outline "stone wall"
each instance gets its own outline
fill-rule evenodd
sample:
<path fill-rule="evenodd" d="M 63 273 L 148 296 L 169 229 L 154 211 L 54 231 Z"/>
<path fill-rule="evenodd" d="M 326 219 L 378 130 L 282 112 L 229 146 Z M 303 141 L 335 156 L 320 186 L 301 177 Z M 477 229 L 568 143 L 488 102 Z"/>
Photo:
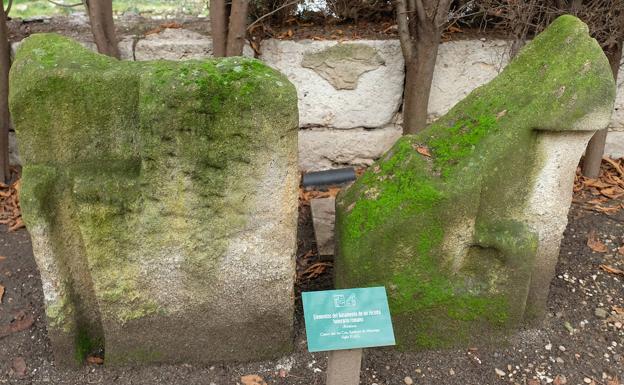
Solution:
<path fill-rule="evenodd" d="M 266 40 L 261 47 L 261 59 L 286 74 L 298 89 L 301 129 L 299 134 L 300 168 L 305 171 L 318 170 L 346 165 L 368 165 L 388 149 L 401 134 L 399 108 L 402 101 L 403 74 L 403 60 L 398 40 L 373 41 L 362 40 L 355 43 L 375 48 L 386 64 L 361 74 L 355 90 L 337 89 L 317 71 L 302 65 L 305 56 L 326 50 L 330 47 L 351 45 L 355 42 L 317 41 L 308 40 L 296 41 Z M 429 106 L 430 121 L 443 115 L 474 89 L 492 80 L 508 63 L 509 42 L 504 40 L 491 40 L 482 39 L 445 42 L 441 45 L 435 71 Z M 620 80 L 616 105 L 606 150 L 607 154 L 618 157 L 624 156 L 624 81 Z M 345 64 L 345 75 L 349 76 L 350 66 Z"/>
<path fill-rule="evenodd" d="M 259 58 L 285 74 L 297 86 L 300 112 L 299 155 L 300 168 L 305 171 L 319 170 L 348 165 L 368 165 L 388 149 L 401 135 L 400 116 L 404 78 L 403 63 L 399 42 L 395 40 L 324 41 L 310 40 L 297 41 L 269 39 L 261 43 Z M 461 40 L 442 43 L 435 71 L 429 109 L 431 120 L 441 116 L 475 88 L 493 79 L 508 62 L 509 41 L 500 40 L 483 40 Z M 120 48 L 124 59 L 135 60 L 168 59 L 180 60 L 210 57 L 212 53 L 210 36 L 183 29 L 165 29 L 159 33 L 140 38 L 129 36 L 121 38 Z M 606 154 L 616 157 L 624 156 L 624 81 L 622 76 L 619 83 L 616 105 L 607 142 Z M 253 50 L 248 45 L 245 49 L 245 56 L 254 56 Z M 94 44 L 85 40 L 84 44 L 94 48 Z"/>

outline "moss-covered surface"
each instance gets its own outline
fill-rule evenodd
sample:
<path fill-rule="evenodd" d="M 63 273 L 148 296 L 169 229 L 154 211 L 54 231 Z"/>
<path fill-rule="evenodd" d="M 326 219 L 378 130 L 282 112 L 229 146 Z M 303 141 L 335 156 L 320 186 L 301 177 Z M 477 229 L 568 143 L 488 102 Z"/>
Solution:
<path fill-rule="evenodd" d="M 522 320 L 538 239 L 522 221 L 521 214 L 535 182 L 532 172 L 540 162 L 535 153 L 536 130 L 568 130 L 588 114 L 612 105 L 615 93 L 615 86 L 607 60 L 599 46 L 588 34 L 585 24 L 570 15 L 559 18 L 543 33 L 534 39 L 504 71 L 490 83 L 476 90 L 444 116 L 417 135 L 404 136 L 350 188 L 340 195 L 337 204 L 337 225 L 336 283 L 338 287 L 386 285 L 399 346 L 405 349 L 433 348 L 482 342 Z"/>
<path fill-rule="evenodd" d="M 229 238 L 245 227 L 255 185 L 275 165 L 270 162 L 279 153 L 284 159 L 296 150 L 297 107 L 295 89 L 284 76 L 253 59 L 238 58 L 180 62 L 123 62 L 91 52 L 70 39 L 53 34 L 32 35 L 22 43 L 12 67 L 10 104 L 24 166 L 22 207 L 27 227 L 40 226 L 51 240 L 50 257 L 58 260 L 61 277 L 68 288 L 56 303 L 47 304 L 50 325 L 74 325 L 66 322 L 69 317 L 76 323 L 77 354 L 83 354 L 97 341 L 104 341 L 111 324 L 119 325 L 148 316 L 164 316 L 182 307 L 185 300 L 201 302 L 210 296 L 216 272 L 228 247 Z M 289 148 L 278 148 L 278 143 L 287 143 Z M 283 136 L 294 137 L 285 142 Z"/>

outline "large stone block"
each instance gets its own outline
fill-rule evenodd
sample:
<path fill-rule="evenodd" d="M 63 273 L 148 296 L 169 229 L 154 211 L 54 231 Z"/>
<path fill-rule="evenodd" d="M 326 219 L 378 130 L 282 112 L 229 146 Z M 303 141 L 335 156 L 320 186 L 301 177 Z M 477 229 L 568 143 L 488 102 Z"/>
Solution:
<path fill-rule="evenodd" d="M 413 349 L 480 344 L 497 339 L 506 330 L 525 320 L 536 319 L 543 311 L 558 255 L 560 240 L 566 223 L 576 165 L 593 131 L 608 126 L 615 96 L 615 86 L 609 64 L 598 43 L 589 36 L 587 26 L 573 16 L 562 16 L 537 37 L 490 83 L 477 89 L 421 133 L 402 137 L 382 158 L 337 199 L 336 236 L 336 283 L 338 287 L 386 285 L 398 343 L 404 349 Z"/>
<path fill-rule="evenodd" d="M 383 128 L 369 130 L 360 128 L 347 130 L 315 129 L 299 130 L 299 161 L 300 169 L 307 171 L 316 171 L 340 167 L 345 165 L 366 166 L 371 164 L 391 147 L 402 134 L 402 129 L 394 124 Z"/>
<path fill-rule="evenodd" d="M 24 166 L 21 199 L 23 215 L 32 238 L 35 257 L 41 272 L 49 333 L 57 359 L 68 364 L 97 347 L 104 347 L 107 364 L 157 362 L 201 362 L 260 359 L 289 351 L 292 342 L 294 261 L 297 211 L 297 112 L 295 88 L 285 77 L 256 60 L 241 58 L 178 62 L 124 62 L 90 52 L 68 39 L 52 33 L 28 37 L 19 49 L 11 71 L 10 103 Z"/>
<path fill-rule="evenodd" d="M 301 127 L 322 126 L 344 129 L 359 127 L 381 127 L 390 123 L 401 105 L 403 89 L 404 67 L 399 41 L 365 40 L 355 42 L 317 41 L 308 40 L 296 41 L 283 41 L 271 39 L 263 42 L 261 48 L 261 59 L 271 66 L 283 72 L 297 87 L 299 100 L 300 122 Z"/>
<path fill-rule="evenodd" d="M 614 111 L 612 119 L 611 128 L 618 131 L 624 131 L 624 64 L 620 67 L 619 71 L 617 83 L 618 83 L 618 89 L 616 98 Z"/>
<path fill-rule="evenodd" d="M 138 40 L 134 46 L 133 53 L 134 60 L 141 61 L 164 59 L 167 60 L 178 60 L 201 59 L 209 58 L 213 56 L 212 47 L 212 40 L 210 36 L 206 36 L 190 30 L 179 28 L 166 28 L 159 32 L 150 34 Z M 254 55 L 253 51 L 249 45 L 245 43 L 244 50 L 244 56 L 253 57 Z M 132 39 L 125 38 L 122 42 L 121 46 L 128 47 L 128 42 L 132 43 Z"/>
<path fill-rule="evenodd" d="M 604 152 L 605 156 L 608 156 L 614 158 L 619 158 L 624 157 L 624 131 L 610 131 L 607 135 L 606 143 Z"/>
<path fill-rule="evenodd" d="M 465 40 L 451 41 L 440 44 L 432 84 L 428 110 L 430 119 L 434 120 L 445 114 L 456 104 L 476 88 L 490 81 L 497 76 L 508 63 L 508 54 L 511 42 L 503 40 L 478 40 Z"/>

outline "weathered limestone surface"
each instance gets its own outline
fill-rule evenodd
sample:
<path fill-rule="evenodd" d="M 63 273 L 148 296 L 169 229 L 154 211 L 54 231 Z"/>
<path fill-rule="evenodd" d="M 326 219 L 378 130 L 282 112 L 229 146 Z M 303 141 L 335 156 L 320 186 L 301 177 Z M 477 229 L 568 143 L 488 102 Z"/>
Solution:
<path fill-rule="evenodd" d="M 320 256 L 331 256 L 334 254 L 335 214 L 335 198 L 332 197 L 328 198 L 319 198 L 310 200 L 310 205 L 317 248 Z"/>
<path fill-rule="evenodd" d="M 399 41 L 389 41 L 362 40 L 355 43 L 347 42 L 302 40 L 302 41 L 281 41 L 273 39 L 263 42 L 261 49 L 261 59 L 284 74 L 296 85 L 299 99 L 300 127 L 323 126 L 344 129 L 363 127 L 380 127 L 389 124 L 400 107 L 403 89 L 404 66 Z M 351 54 L 355 51 L 365 55 L 362 46 L 369 47 L 368 60 L 358 60 L 361 65 L 357 79 L 351 68 L 353 61 Z M 325 75 L 319 74 L 320 69 L 309 68 L 316 61 L 323 64 Z M 345 84 L 351 84 L 356 89 L 343 89 Z M 334 67 L 330 74 L 327 73 L 328 63 Z M 363 68 L 371 69 L 362 73 Z"/>
<path fill-rule="evenodd" d="M 605 155 L 613 158 L 617 158 L 624 157 L 624 131 L 610 131 L 607 136 L 607 139 L 605 149 Z"/>
<path fill-rule="evenodd" d="M 456 104 L 463 99 L 476 88 L 490 81 L 497 76 L 508 63 L 508 54 L 510 43 L 504 40 L 458 40 L 440 44 L 434 72 L 428 109 L 429 117 L 432 121 L 445 114 Z"/>
<path fill-rule="evenodd" d="M 340 43 L 324 41 L 282 41 L 270 39 L 263 42 L 261 49 L 261 58 L 270 65 L 285 73 L 298 89 L 301 127 L 320 127 L 316 130 L 305 130 L 300 133 L 300 169 L 308 171 L 338 167 L 348 164 L 355 165 L 369 165 L 392 146 L 399 137 L 399 131 L 389 128 L 396 120 L 396 114 L 402 102 L 403 82 L 403 60 L 399 42 L 394 40 L 378 41 L 361 41 Z M 432 119 L 441 116 L 476 87 L 494 78 L 506 64 L 505 53 L 509 43 L 501 40 L 469 40 L 441 43 L 433 82 L 429 110 Z M 361 127 L 375 128 L 375 131 Z"/>
<path fill-rule="evenodd" d="M 385 61 L 382 59 L 374 48 L 364 44 L 353 43 L 335 45 L 322 51 L 311 53 L 305 53 L 301 64 L 303 67 L 312 69 L 316 72 L 338 90 L 353 90 L 357 88 L 358 80 L 362 74 L 376 69 L 385 64 Z"/>
<path fill-rule="evenodd" d="M 299 162 L 301 170 L 315 171 L 338 167 L 342 167 L 346 164 L 355 165 L 370 165 L 394 144 L 397 139 L 402 135 L 402 128 L 393 124 L 386 127 L 371 130 L 362 128 L 346 130 L 314 129 L 299 130 Z"/>
<path fill-rule="evenodd" d="M 212 40 L 210 36 L 203 35 L 196 32 L 180 28 L 167 28 L 158 33 L 150 34 L 143 38 L 137 40 L 134 50 L 134 57 L 137 61 L 162 59 L 169 60 L 203 59 L 212 57 Z M 245 43 L 243 55 L 249 57 L 253 57 L 253 51 L 249 45 Z"/>
<path fill-rule="evenodd" d="M 611 125 L 612 128 L 619 131 L 624 131 L 624 64 L 620 65 L 617 83 L 618 85 L 618 90 L 615 103 L 615 110 L 613 116 L 613 121 Z M 622 63 L 624 63 L 624 54 L 623 53 Z"/>
<path fill-rule="evenodd" d="M 610 130 L 607 136 L 604 155 L 616 158 L 624 157 L 624 54 L 622 64 L 620 67 L 617 82 L 617 89 L 614 110 L 610 126 Z"/>
<path fill-rule="evenodd" d="M 508 328 L 526 320 L 536 319 L 543 312 L 570 201 L 575 168 L 587 142 L 595 130 L 606 127 L 609 123 L 615 95 L 615 85 L 607 59 L 582 22 L 571 16 L 563 16 L 523 49 L 518 57 L 487 85 L 477 89 L 420 134 L 403 137 L 357 181 L 337 198 L 336 239 L 336 279 L 338 287 L 386 285 L 398 343 L 404 350 L 484 343 L 495 339 Z"/>
<path fill-rule="evenodd" d="M 213 57 L 212 48 L 212 40 L 210 36 L 205 35 L 189 30 L 181 28 L 164 28 L 162 31 L 144 36 L 125 36 L 120 38 L 119 47 L 121 59 L 133 61 L 164 60 L 175 60 L 204 59 Z M 97 48 L 90 35 L 88 36 L 83 36 L 79 43 L 92 51 L 97 52 Z M 243 50 L 243 56 L 248 57 L 254 57 L 253 49 L 246 43 Z M 13 56 L 21 43 L 21 41 L 11 43 Z"/>
<path fill-rule="evenodd" d="M 33 35 L 24 41 L 12 66 L 10 103 L 24 167 L 21 205 L 43 282 L 49 334 L 58 360 L 67 363 L 81 359 L 95 347 L 104 347 L 108 364 L 156 362 L 202 362 L 257 359 L 277 355 L 290 349 L 293 311 L 293 288 L 297 203 L 297 112 L 295 87 L 283 76 L 255 59 L 233 58 L 218 60 L 174 62 L 123 62 L 90 52 L 71 40 L 55 34 Z"/>

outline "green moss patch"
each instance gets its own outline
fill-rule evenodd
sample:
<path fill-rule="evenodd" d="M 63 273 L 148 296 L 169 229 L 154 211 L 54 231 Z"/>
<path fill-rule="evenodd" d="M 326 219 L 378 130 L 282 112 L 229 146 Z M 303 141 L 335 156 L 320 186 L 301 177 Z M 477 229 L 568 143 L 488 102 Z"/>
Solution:
<path fill-rule="evenodd" d="M 388 291 L 399 344 L 402 348 L 413 349 L 460 345 L 481 341 L 521 321 L 538 242 L 537 237 L 523 222 L 521 216 L 534 183 L 533 170 L 539 168 L 540 158 L 535 154 L 536 130 L 562 131 L 572 129 L 577 122 L 596 111 L 602 111 L 614 103 L 615 87 L 607 59 L 582 22 L 571 16 L 562 16 L 523 49 L 517 58 L 497 77 L 488 84 L 477 89 L 437 121 L 418 134 L 403 137 L 337 200 L 337 229 L 336 284 L 340 287 L 385 285 Z"/>
<path fill-rule="evenodd" d="M 21 201 L 27 227 L 39 226 L 50 241 L 44 254 L 60 266 L 57 279 L 65 288 L 56 302 L 48 304 L 48 317 L 54 325 L 66 324 L 78 336 L 76 354 L 82 355 L 109 332 L 118 333 L 129 321 L 170 316 L 180 311 L 180 301 L 190 300 L 202 303 L 211 297 L 232 236 L 245 230 L 257 182 L 280 166 L 275 161 L 290 160 L 296 148 L 297 106 L 296 90 L 284 76 L 256 60 L 243 58 L 178 62 L 123 62 L 89 51 L 70 39 L 54 34 L 37 34 L 25 39 L 17 53 L 10 75 L 11 86 L 10 105 L 24 166 Z M 144 355 L 139 345 L 136 355 Z"/>

